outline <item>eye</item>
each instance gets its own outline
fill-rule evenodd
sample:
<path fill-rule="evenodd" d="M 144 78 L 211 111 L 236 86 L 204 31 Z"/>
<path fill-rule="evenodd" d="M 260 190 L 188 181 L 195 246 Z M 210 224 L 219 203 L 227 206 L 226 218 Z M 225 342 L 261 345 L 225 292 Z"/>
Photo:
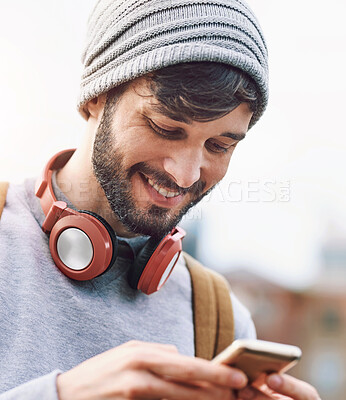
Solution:
<path fill-rule="evenodd" d="M 175 140 L 179 139 L 179 137 L 180 131 L 174 130 L 166 130 L 160 127 L 154 123 L 151 119 L 147 119 L 147 122 L 149 126 L 157 135 L 162 136 L 166 138 L 171 140 Z"/>
<path fill-rule="evenodd" d="M 237 143 L 230 145 L 223 143 L 215 139 L 210 139 L 206 141 L 206 146 L 208 150 L 214 153 L 227 153 L 235 148 Z"/>

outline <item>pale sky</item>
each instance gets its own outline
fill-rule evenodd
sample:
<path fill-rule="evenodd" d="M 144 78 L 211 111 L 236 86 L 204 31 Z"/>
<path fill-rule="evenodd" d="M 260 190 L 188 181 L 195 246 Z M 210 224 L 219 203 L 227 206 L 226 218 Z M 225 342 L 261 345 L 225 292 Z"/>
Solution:
<path fill-rule="evenodd" d="M 248 133 L 248 137 L 236 148 L 226 179 L 204 204 L 201 213 L 201 224 L 200 258 L 209 266 L 221 269 L 247 267 L 288 286 L 300 287 L 312 284 L 321 269 L 320 247 L 332 236 L 346 240 L 346 200 L 346 134 L 344 125 L 346 82 L 345 25 L 346 3 L 340 0 L 332 0 L 327 3 L 319 0 L 292 1 L 262 0 L 247 1 L 256 13 L 264 31 L 270 53 L 270 99 L 268 108 L 262 120 Z M 0 91 L 1 142 L 0 149 L 0 179 L 21 182 L 25 177 L 38 175 L 48 158 L 58 150 L 77 146 L 85 128 L 85 123 L 76 111 L 79 81 L 82 68 L 80 60 L 88 14 L 94 4 L 94 0 L 63 0 L 37 1 L 14 0 L 0 3 Z"/>

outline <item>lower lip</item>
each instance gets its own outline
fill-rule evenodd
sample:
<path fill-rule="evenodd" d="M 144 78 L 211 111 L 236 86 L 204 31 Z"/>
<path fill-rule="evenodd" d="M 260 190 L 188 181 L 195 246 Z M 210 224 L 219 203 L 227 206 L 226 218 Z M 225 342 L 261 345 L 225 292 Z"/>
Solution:
<path fill-rule="evenodd" d="M 147 191 L 152 201 L 158 205 L 166 208 L 170 208 L 175 206 L 182 202 L 184 195 L 180 195 L 173 197 L 168 198 L 162 195 L 158 192 L 150 185 L 145 177 L 141 175 L 142 180 Z"/>

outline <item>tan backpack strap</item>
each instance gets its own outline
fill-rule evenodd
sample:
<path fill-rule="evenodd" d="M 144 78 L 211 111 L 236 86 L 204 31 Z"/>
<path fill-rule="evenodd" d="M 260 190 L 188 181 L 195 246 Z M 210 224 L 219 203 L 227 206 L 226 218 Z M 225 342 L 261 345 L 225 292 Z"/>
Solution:
<path fill-rule="evenodd" d="M 0 217 L 1 219 L 2 212 L 4 208 L 6 200 L 6 198 L 8 187 L 9 186 L 8 182 L 0 182 Z"/>
<path fill-rule="evenodd" d="M 218 332 L 217 339 L 214 356 L 218 354 L 233 342 L 234 338 L 234 317 L 232 304 L 230 294 L 230 287 L 227 280 L 221 275 L 214 272 L 215 271 L 207 270 L 214 277 L 213 282 L 215 290 L 217 302 L 218 318 Z"/>
<path fill-rule="evenodd" d="M 183 253 L 188 268 L 191 276 L 193 295 L 193 308 L 195 341 L 195 356 L 210 360 L 233 341 L 234 335 L 233 312 L 229 292 L 229 287 L 226 280 L 218 274 L 204 267 L 197 261 L 187 254 Z"/>
<path fill-rule="evenodd" d="M 210 360 L 213 358 L 216 340 L 217 328 L 217 309 L 216 300 L 213 283 L 209 276 L 200 263 L 184 252 L 184 256 L 191 276 L 192 290 L 193 295 L 192 298 L 194 323 L 195 343 L 195 356 Z"/>

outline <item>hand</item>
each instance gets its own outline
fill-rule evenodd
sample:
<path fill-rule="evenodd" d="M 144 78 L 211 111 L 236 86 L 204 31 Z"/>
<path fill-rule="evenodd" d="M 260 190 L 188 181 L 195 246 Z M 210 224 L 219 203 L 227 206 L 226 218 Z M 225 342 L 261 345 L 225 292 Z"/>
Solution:
<path fill-rule="evenodd" d="M 245 388 L 248 379 L 242 371 L 222 365 L 216 365 L 205 360 L 181 355 L 174 346 L 132 341 L 89 359 L 57 377 L 57 388 L 59 400 L 95 400 L 128 399 L 189 399 L 236 400 L 233 389 Z"/>
<path fill-rule="evenodd" d="M 242 400 L 265 400 L 269 399 L 284 400 L 321 400 L 315 388 L 309 384 L 288 375 L 273 374 L 266 377 L 263 382 L 257 382 L 252 386 L 248 386 L 244 389 L 239 391 L 238 398 Z"/>

